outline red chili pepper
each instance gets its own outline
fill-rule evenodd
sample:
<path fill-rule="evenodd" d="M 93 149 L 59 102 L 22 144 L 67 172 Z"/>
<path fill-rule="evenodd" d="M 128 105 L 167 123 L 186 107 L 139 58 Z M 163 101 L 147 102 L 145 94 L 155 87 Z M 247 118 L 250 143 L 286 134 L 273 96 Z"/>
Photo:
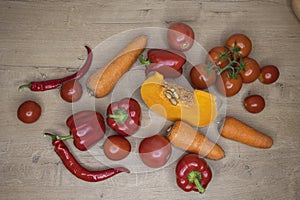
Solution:
<path fill-rule="evenodd" d="M 143 64 L 147 66 L 146 73 L 147 74 L 151 72 L 152 71 L 156 71 L 165 76 L 163 77 L 170 78 L 175 78 L 180 76 L 183 72 L 182 66 L 186 63 L 186 58 L 185 53 L 173 50 L 153 49 L 149 49 L 147 53 L 148 59 L 144 60 L 142 53 L 139 57 L 139 61 Z"/>
<path fill-rule="evenodd" d="M 92 50 L 87 46 L 84 47 L 87 49 L 88 56 L 85 63 L 80 69 L 80 70 L 73 74 L 59 79 L 48 80 L 35 82 L 31 82 L 27 84 L 22 85 L 18 88 L 20 89 L 24 88 L 28 88 L 32 91 L 43 91 L 55 89 L 59 87 L 63 83 L 69 80 L 75 79 L 79 80 L 80 78 L 84 76 L 89 69 L 91 65 L 93 57 Z"/>
<path fill-rule="evenodd" d="M 106 131 L 106 128 L 103 116 L 99 113 L 95 111 L 85 110 L 76 113 L 70 116 L 66 121 L 66 125 L 69 127 L 70 131 L 70 135 L 64 136 L 56 136 L 57 139 L 62 140 L 73 139 L 74 146 L 78 149 L 82 151 L 85 151 L 94 145 L 103 138 L 104 135 Z"/>
<path fill-rule="evenodd" d="M 204 193 L 206 188 L 212 177 L 212 173 L 210 167 L 209 167 L 204 159 L 199 157 L 197 154 L 185 154 L 180 160 L 177 164 L 176 168 L 177 184 L 181 189 L 187 192 L 193 191 L 197 191 L 201 193 Z"/>
<path fill-rule="evenodd" d="M 141 108 L 139 104 L 135 99 L 131 98 L 125 98 L 117 102 L 114 102 L 109 105 L 107 109 L 107 124 L 115 131 L 119 134 L 123 136 L 127 136 L 132 135 L 137 132 L 141 124 L 140 118 L 141 114 Z"/>
<path fill-rule="evenodd" d="M 60 158 L 62 161 L 65 167 L 74 175 L 78 178 L 85 181 L 92 182 L 96 182 L 104 180 L 109 178 L 117 174 L 122 172 L 126 172 L 129 173 L 129 170 L 125 168 L 121 167 L 117 168 L 109 168 L 105 170 L 97 171 L 90 171 L 81 166 L 71 153 L 68 148 L 64 143 L 62 140 L 58 140 L 56 136 L 49 133 L 45 133 L 45 135 L 51 136 L 52 140 L 52 145 L 55 147 L 54 150 Z"/>

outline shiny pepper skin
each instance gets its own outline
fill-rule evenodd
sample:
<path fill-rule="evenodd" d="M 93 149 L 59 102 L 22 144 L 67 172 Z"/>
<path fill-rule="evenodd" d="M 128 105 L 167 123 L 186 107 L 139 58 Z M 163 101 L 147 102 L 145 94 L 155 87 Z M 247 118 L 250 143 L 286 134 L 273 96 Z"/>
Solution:
<path fill-rule="evenodd" d="M 155 71 L 161 73 L 164 77 L 169 78 L 175 78 L 180 76 L 183 72 L 183 66 L 186 62 L 186 58 L 185 53 L 174 50 L 154 49 L 150 49 L 147 53 L 148 58 L 144 61 L 142 57 L 138 57 L 141 63 L 146 65 L 147 66 L 146 70 L 146 74 L 148 74 L 153 71 Z"/>
<path fill-rule="evenodd" d="M 67 119 L 66 124 L 69 127 L 70 131 L 70 135 L 74 140 L 74 144 L 79 150 L 84 151 L 85 151 L 94 145 L 103 138 L 104 134 L 105 134 L 106 130 L 105 122 L 103 116 L 99 113 L 95 111 L 88 110 L 84 110 L 76 113 L 72 115 Z M 59 138 L 63 140 L 63 136 Z"/>
<path fill-rule="evenodd" d="M 141 123 L 141 108 L 139 104 L 135 99 L 131 98 L 123 98 L 122 100 L 115 102 L 112 103 L 108 106 L 107 111 L 107 125 L 110 127 L 120 135 L 124 136 L 128 136 L 132 135 L 136 133 L 140 127 Z"/>
<path fill-rule="evenodd" d="M 209 167 L 204 159 L 199 157 L 197 154 L 185 154 L 179 161 L 177 164 L 176 168 L 177 184 L 181 189 L 187 192 L 194 191 L 196 191 L 200 193 L 204 193 L 206 188 L 212 177 L 212 173 L 210 167 Z"/>

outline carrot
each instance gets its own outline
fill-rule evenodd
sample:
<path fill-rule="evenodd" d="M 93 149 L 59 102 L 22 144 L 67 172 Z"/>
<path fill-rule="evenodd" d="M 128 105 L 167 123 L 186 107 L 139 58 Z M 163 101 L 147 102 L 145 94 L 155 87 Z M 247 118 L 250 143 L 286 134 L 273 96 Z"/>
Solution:
<path fill-rule="evenodd" d="M 226 138 L 239 142 L 246 144 L 250 146 L 261 148 L 269 148 L 272 146 L 273 142 L 272 138 L 258 131 L 244 123 L 239 120 L 232 117 L 225 117 L 225 118 L 223 126 L 221 130 L 221 135 Z"/>
<path fill-rule="evenodd" d="M 98 98 L 103 97 L 110 93 L 118 81 L 130 68 L 137 59 L 139 54 L 142 53 L 147 43 L 147 36 L 142 35 L 133 39 L 114 59 L 105 66 L 98 69 L 89 76 L 86 83 L 89 91 L 92 95 Z"/>
<path fill-rule="evenodd" d="M 178 148 L 192 153 L 196 153 L 198 154 L 214 160 L 218 160 L 224 157 L 224 152 L 222 148 L 217 144 L 208 139 L 205 135 L 200 132 L 196 130 L 190 125 L 185 122 L 181 121 L 177 121 L 167 129 L 167 137 L 169 140 L 171 144 Z"/>

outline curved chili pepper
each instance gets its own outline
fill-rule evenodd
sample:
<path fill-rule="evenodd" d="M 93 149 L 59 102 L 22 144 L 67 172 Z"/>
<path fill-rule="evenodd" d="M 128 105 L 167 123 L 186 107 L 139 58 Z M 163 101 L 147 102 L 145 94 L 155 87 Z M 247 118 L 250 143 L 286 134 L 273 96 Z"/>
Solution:
<path fill-rule="evenodd" d="M 52 145 L 55 147 L 54 150 L 60 158 L 66 168 L 74 175 L 78 178 L 85 181 L 91 182 L 95 182 L 102 181 L 111 177 L 119 173 L 124 172 L 128 173 L 131 172 L 127 169 L 122 167 L 116 168 L 109 168 L 105 170 L 97 171 L 90 171 L 81 166 L 71 153 L 68 148 L 64 143 L 62 140 L 57 139 L 55 135 L 49 133 L 45 133 L 45 135 L 51 136 L 52 140 Z"/>
<path fill-rule="evenodd" d="M 182 66 L 184 65 L 186 61 L 186 57 L 184 53 L 178 51 L 172 50 L 155 49 L 152 49 L 148 50 L 147 55 L 148 56 L 147 60 L 144 60 L 143 55 L 139 55 L 139 61 L 143 64 L 147 66 L 146 73 L 147 74 L 151 72 L 152 71 L 156 71 L 168 78 L 175 78 L 180 76 L 183 72 Z"/>
<path fill-rule="evenodd" d="M 27 84 L 22 85 L 18 88 L 20 89 L 24 88 L 28 88 L 32 91 L 43 91 L 55 89 L 62 85 L 62 83 L 63 83 L 69 80 L 76 79 L 78 80 L 79 79 L 84 76 L 89 69 L 91 65 L 93 57 L 92 50 L 87 46 L 84 47 L 87 49 L 88 56 L 85 63 L 84 64 L 80 69 L 80 70 L 73 74 L 59 79 L 47 80 L 43 81 L 31 82 Z"/>
<path fill-rule="evenodd" d="M 141 124 L 140 118 L 141 114 L 141 108 L 139 104 L 135 99 L 131 98 L 125 98 L 117 102 L 114 102 L 109 105 L 107 109 L 107 119 L 106 119 L 108 126 L 109 126 L 115 131 L 119 134 L 123 136 L 127 136 L 132 135 L 137 132 Z"/>
<path fill-rule="evenodd" d="M 185 154 L 180 160 L 177 164 L 176 168 L 177 184 L 181 189 L 187 192 L 193 191 L 197 191 L 200 193 L 204 193 L 206 188 L 212 177 L 212 173 L 210 167 L 209 167 L 204 159 L 199 157 L 197 154 Z"/>

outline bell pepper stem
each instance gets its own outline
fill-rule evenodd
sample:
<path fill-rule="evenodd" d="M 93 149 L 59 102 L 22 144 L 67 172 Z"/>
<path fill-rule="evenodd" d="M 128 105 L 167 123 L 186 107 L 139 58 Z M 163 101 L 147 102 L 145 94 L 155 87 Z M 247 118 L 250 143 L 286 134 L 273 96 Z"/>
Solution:
<path fill-rule="evenodd" d="M 123 124 L 127 120 L 128 116 L 128 112 L 124 109 L 120 108 L 113 112 L 113 114 L 109 114 L 108 116 L 109 118 L 113 118 L 116 122 Z"/>
<path fill-rule="evenodd" d="M 140 62 L 141 63 L 147 66 L 151 64 L 151 62 L 148 58 L 147 60 L 144 59 L 142 54 L 141 53 L 138 57 L 138 58 Z"/>
<path fill-rule="evenodd" d="M 189 182 L 194 183 L 196 185 L 199 192 L 200 194 L 201 192 L 201 194 L 205 192 L 205 190 L 201 185 L 199 181 L 200 179 L 201 181 L 202 176 L 201 178 L 201 173 L 197 171 L 192 171 L 188 174 L 188 178 Z"/>

